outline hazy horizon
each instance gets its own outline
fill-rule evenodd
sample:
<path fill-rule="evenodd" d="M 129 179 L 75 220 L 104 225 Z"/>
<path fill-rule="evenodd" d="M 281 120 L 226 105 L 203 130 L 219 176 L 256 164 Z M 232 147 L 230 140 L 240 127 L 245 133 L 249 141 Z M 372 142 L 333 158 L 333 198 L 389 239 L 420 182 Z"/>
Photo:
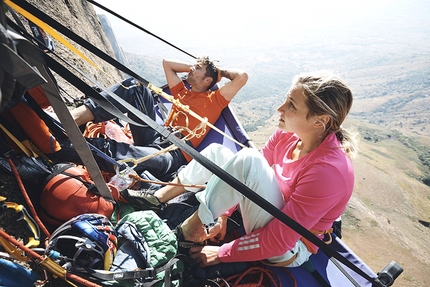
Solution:
<path fill-rule="evenodd" d="M 350 2 L 338 0 L 320 1 L 312 0 L 289 2 L 270 0 L 262 2 L 236 1 L 218 0 L 215 7 L 197 0 L 183 1 L 166 0 L 145 2 L 134 0 L 125 0 L 119 6 L 117 1 L 105 0 L 100 3 L 157 36 L 195 56 L 210 54 L 222 61 L 228 52 L 246 50 L 250 52 L 279 47 L 299 47 L 298 52 L 305 48 L 320 43 L 330 44 L 334 47 L 356 45 L 364 41 L 372 43 L 371 50 L 380 45 L 398 45 L 400 49 L 405 49 L 405 45 L 415 46 L 423 44 L 425 49 L 430 45 L 430 1 L 421 0 L 371 1 Z M 106 15 L 111 23 L 118 42 L 124 51 L 138 54 L 155 55 L 166 54 L 173 57 L 190 58 L 188 56 L 146 33 L 95 7 L 97 13 Z M 420 38 L 420 42 L 413 42 Z"/>

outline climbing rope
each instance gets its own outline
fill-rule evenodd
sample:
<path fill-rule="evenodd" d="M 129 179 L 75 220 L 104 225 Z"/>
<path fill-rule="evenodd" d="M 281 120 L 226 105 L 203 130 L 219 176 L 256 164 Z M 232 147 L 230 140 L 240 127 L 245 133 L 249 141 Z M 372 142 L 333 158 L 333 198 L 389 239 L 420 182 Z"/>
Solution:
<path fill-rule="evenodd" d="M 206 185 L 187 184 L 170 182 L 156 181 L 147 179 L 143 179 L 140 177 L 136 175 L 129 175 L 129 177 L 137 181 L 148 183 L 163 185 L 178 186 L 196 188 L 200 188 L 205 189 L 206 187 Z"/>

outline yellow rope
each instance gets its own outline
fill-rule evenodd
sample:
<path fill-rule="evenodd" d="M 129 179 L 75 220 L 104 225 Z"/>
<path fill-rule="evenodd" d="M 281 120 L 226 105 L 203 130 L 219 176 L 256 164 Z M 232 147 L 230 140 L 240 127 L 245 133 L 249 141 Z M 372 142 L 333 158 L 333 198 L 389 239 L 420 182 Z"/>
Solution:
<path fill-rule="evenodd" d="M 161 88 L 157 87 L 150 83 L 148 83 L 147 87 L 151 90 L 164 98 L 173 104 L 186 113 L 190 114 L 190 115 L 199 120 L 202 122 L 206 121 L 206 124 L 211 128 L 240 146 L 240 147 L 244 148 L 245 146 L 244 144 L 240 143 L 222 131 L 212 124 L 208 122 L 196 113 L 189 109 L 189 106 L 184 105 L 180 103 L 178 99 L 176 99 L 172 96 L 164 92 Z"/>
<path fill-rule="evenodd" d="M 146 161 L 160 155 L 164 154 L 173 150 L 177 149 L 178 147 L 173 144 L 169 146 L 154 153 L 138 159 L 131 158 L 120 160 L 117 162 L 128 163 L 133 163 L 133 167 L 132 168 L 136 167 L 138 164 Z M 202 122 L 193 130 L 191 130 L 187 127 L 183 127 L 179 126 L 173 127 L 177 132 L 181 132 L 185 130 L 188 132 L 188 135 L 182 138 L 181 141 L 185 142 L 185 141 L 189 140 L 194 137 L 199 137 L 203 135 L 206 131 L 205 127 L 207 123 L 207 118 L 206 121 Z M 202 131 L 199 135 L 195 132 L 196 130 L 202 130 Z"/>

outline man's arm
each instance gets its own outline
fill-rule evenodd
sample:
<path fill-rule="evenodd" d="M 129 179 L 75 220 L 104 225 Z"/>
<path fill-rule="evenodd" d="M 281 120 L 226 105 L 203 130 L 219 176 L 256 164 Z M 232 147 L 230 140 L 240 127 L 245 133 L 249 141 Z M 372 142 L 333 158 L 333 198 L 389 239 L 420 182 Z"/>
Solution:
<path fill-rule="evenodd" d="M 188 63 L 173 60 L 169 60 L 163 59 L 163 62 L 162 62 L 165 75 L 169 88 L 171 88 L 175 87 L 178 83 L 182 81 L 180 77 L 179 78 L 178 73 L 188 73 L 193 65 L 187 64 Z"/>
<path fill-rule="evenodd" d="M 222 79 L 223 77 L 229 79 L 230 81 L 220 88 L 220 92 L 221 94 L 226 100 L 231 101 L 237 93 L 246 83 L 248 79 L 248 76 L 246 72 L 238 69 L 224 69 L 218 68 L 218 81 Z"/>

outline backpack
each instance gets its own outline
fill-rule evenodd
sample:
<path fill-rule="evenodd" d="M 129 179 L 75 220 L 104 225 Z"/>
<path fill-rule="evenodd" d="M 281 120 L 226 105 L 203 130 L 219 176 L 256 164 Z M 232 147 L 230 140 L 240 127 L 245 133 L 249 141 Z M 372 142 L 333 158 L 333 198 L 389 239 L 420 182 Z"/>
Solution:
<path fill-rule="evenodd" d="M 179 279 L 175 279 L 176 274 L 181 277 L 182 268 L 180 262 L 180 257 L 176 255 L 177 245 L 176 236 L 160 218 L 152 211 L 137 211 L 124 216 L 114 228 L 106 216 L 95 214 L 82 214 L 64 223 L 54 231 L 49 239 L 47 250 L 48 254 L 55 252 L 59 254 L 57 263 L 67 269 L 69 273 L 73 273 L 105 286 L 135 286 L 144 287 L 179 286 Z"/>
<path fill-rule="evenodd" d="M 57 163 L 52 168 L 52 173 L 45 179 L 40 198 L 40 204 L 41 208 L 40 215 L 41 219 L 46 223 L 56 227 L 77 215 L 88 213 L 94 213 L 101 214 L 107 217 L 111 216 L 115 207 L 115 203 L 102 197 L 91 179 L 87 170 L 79 166 L 69 163 Z M 117 201 L 119 192 L 114 186 L 108 184 L 113 197 Z"/>

